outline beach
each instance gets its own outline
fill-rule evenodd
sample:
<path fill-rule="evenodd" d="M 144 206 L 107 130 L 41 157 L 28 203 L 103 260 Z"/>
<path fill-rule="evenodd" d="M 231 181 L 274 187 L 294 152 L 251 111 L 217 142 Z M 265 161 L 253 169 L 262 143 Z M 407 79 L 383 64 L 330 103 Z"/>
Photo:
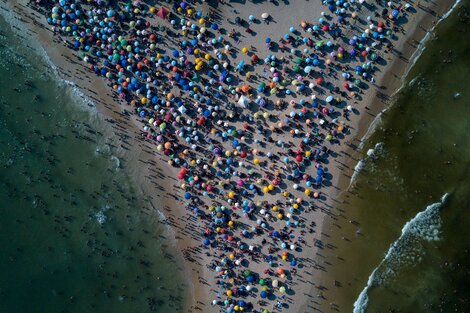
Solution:
<path fill-rule="evenodd" d="M 344 216 L 336 213 L 340 193 L 347 188 L 360 152 L 361 140 L 376 116 L 389 105 L 412 61 L 420 41 L 453 3 L 449 1 L 410 3 L 410 8 L 398 8 L 406 20 L 396 27 L 382 25 L 397 37 L 389 48 L 383 43 L 371 47 L 381 62 L 374 63 L 373 82 L 367 75 L 357 83 L 341 75 L 341 71 L 360 77 L 370 69 L 361 67 L 369 58 L 368 51 L 362 59 L 351 54 L 347 62 L 341 62 L 336 54 L 320 51 L 312 62 L 317 68 L 306 71 L 306 55 L 315 50 L 315 41 L 331 41 L 349 39 L 368 25 L 367 15 L 376 23 L 383 19 L 372 14 L 381 11 L 381 7 L 370 10 L 356 3 L 356 18 L 347 12 L 345 25 L 334 25 L 333 29 L 341 29 L 341 36 L 335 38 L 319 32 L 312 41 L 299 43 L 293 54 L 288 41 L 299 35 L 307 37 L 308 29 L 320 19 L 331 20 L 334 15 L 320 2 L 305 1 L 285 4 L 227 2 L 223 4 L 187 4 L 203 15 L 211 14 L 217 26 L 214 33 L 221 29 L 238 32 L 238 39 L 224 38 L 231 46 L 225 57 L 233 66 L 231 77 L 239 83 L 222 91 L 222 102 L 229 104 L 225 114 L 217 113 L 213 103 L 201 101 L 200 96 L 209 99 L 220 89 L 199 87 L 200 97 L 193 101 L 197 106 L 187 105 L 185 113 L 171 109 L 177 98 L 185 96 L 179 90 L 185 84 L 169 83 L 158 92 L 168 99 L 157 109 L 145 106 L 147 99 L 142 102 L 145 113 L 134 114 L 138 103 L 128 104 L 130 95 L 120 97 L 114 82 L 94 73 L 73 48 L 73 41 L 66 35 L 53 35 L 44 15 L 29 3 L 9 1 L 8 5 L 24 20 L 24 24 L 39 38 L 52 62 L 64 78 L 77 85 L 122 138 L 118 151 L 125 157 L 128 172 L 151 202 L 154 210 L 162 212 L 161 223 L 168 225 L 169 237 L 174 237 L 175 248 L 187 274 L 188 312 L 214 312 L 244 309 L 293 312 L 330 311 L 350 311 L 334 303 L 344 291 L 334 287 L 338 282 L 331 278 L 322 250 L 335 245 L 335 222 L 326 227 L 325 220 L 344 222 Z M 167 29 L 162 45 L 168 54 L 179 49 L 176 34 L 181 30 L 168 19 L 146 16 L 152 25 L 164 25 Z M 160 127 L 163 121 L 184 127 L 184 122 L 175 120 L 185 114 L 190 117 L 197 132 L 187 128 L 179 139 Z M 257 88 L 264 80 L 266 89 L 276 72 L 291 82 L 274 84 L 277 91 L 265 94 Z M 211 59 L 218 59 L 213 47 L 201 47 L 209 56 L 202 55 L 207 68 Z M 268 54 L 276 54 L 282 61 L 268 60 L 267 65 L 256 65 L 253 55 L 262 60 Z M 150 130 L 159 113 L 163 116 L 154 133 Z M 289 70 L 275 70 L 271 62 L 283 64 Z M 266 38 L 275 43 L 272 53 L 267 50 Z M 173 77 L 170 68 L 179 66 L 176 62 L 162 71 Z M 326 63 L 327 59 L 337 62 L 342 68 L 335 68 Z M 203 25 L 198 18 L 187 13 L 186 18 Z M 244 27 L 235 21 L 235 15 L 245 19 Z M 220 123 L 205 127 L 211 118 L 217 119 Z M 280 46 L 284 32 L 290 35 L 284 41 L 285 49 Z M 225 45 L 217 42 L 219 53 L 223 52 Z M 257 92 L 267 104 L 262 104 L 256 97 Z M 189 59 L 197 65 L 193 50 Z M 271 18 L 265 20 L 261 17 L 267 11 Z M 205 84 L 212 84 L 209 79 L 202 78 Z M 241 59 L 246 63 L 237 70 Z M 174 53 L 172 57 L 177 60 L 181 55 Z M 331 93 L 333 100 L 325 101 Z M 322 32 L 329 33 L 329 26 Z M 179 152 L 173 156 L 172 149 Z"/>

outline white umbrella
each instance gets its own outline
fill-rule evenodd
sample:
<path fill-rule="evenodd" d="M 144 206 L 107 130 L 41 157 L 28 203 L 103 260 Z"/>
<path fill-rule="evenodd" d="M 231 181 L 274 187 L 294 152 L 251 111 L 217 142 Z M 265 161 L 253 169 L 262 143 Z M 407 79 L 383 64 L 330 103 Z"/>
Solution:
<path fill-rule="evenodd" d="M 264 19 L 267 19 L 269 17 L 269 13 L 265 13 L 267 12 L 263 13 L 262 13 L 261 17 Z"/>

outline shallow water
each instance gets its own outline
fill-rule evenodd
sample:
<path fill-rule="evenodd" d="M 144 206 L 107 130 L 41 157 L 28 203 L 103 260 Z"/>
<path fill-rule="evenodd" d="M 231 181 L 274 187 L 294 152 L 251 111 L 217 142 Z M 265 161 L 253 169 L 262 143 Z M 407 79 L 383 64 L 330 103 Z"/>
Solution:
<path fill-rule="evenodd" d="M 469 1 L 463 1 L 460 8 L 437 27 L 436 33 L 407 77 L 407 84 L 397 97 L 396 102 L 383 116 L 383 122 L 365 145 L 363 155 L 365 166 L 357 176 L 356 186 L 344 195 L 343 204 L 338 207 L 338 220 L 330 225 L 337 242 L 328 261 L 332 264 L 329 272 L 341 284 L 333 287 L 339 296 L 337 301 L 341 312 L 351 312 L 356 301 L 356 312 L 470 312 L 470 262 L 469 255 L 470 216 L 467 212 L 470 207 L 470 90 L 468 80 L 470 73 L 470 42 L 464 39 L 470 31 L 469 22 Z M 430 207 L 435 208 L 436 217 L 420 222 L 413 236 L 406 235 L 409 224 L 415 222 L 419 212 L 428 212 Z M 382 148 L 371 157 L 367 157 L 367 150 L 375 148 L 376 143 L 382 143 Z M 438 204 L 445 193 L 449 195 L 443 204 Z"/>
<path fill-rule="evenodd" d="M 164 226 L 158 222 L 158 213 L 151 210 L 140 192 L 126 174 L 126 162 L 115 152 L 113 135 L 91 105 L 70 86 L 59 81 L 41 56 L 32 51 L 30 42 L 27 47 L 12 31 L 5 21 L 0 17 L 0 225 L 0 312 L 181 312 L 186 293 L 184 288 L 182 271 L 172 251 L 172 244 L 166 237 Z"/>

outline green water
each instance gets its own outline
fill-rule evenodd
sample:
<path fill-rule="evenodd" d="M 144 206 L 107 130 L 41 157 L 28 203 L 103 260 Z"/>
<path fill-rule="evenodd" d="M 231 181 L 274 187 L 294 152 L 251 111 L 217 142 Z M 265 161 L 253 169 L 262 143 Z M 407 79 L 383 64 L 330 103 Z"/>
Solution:
<path fill-rule="evenodd" d="M 4 20 L 0 18 L 0 225 L 0 313 L 16 312 L 180 312 L 185 294 L 181 268 L 177 263 L 156 212 L 150 210 L 142 195 L 126 174 L 126 162 L 115 155 L 112 134 L 97 113 L 71 87 L 60 83 L 30 42 L 27 47 L 12 31 Z"/>
<path fill-rule="evenodd" d="M 366 167 L 358 176 L 356 187 L 343 195 L 344 202 L 335 212 L 339 218 L 329 226 L 334 234 L 334 248 L 330 250 L 329 271 L 339 283 L 335 286 L 330 280 L 325 282 L 326 287 L 338 295 L 337 299 L 328 299 L 339 306 L 331 306 L 331 311 L 350 312 L 372 273 L 378 267 L 372 287 L 367 290 L 368 301 L 363 312 L 470 312 L 470 164 L 470 60 L 468 56 L 470 49 L 470 20 L 469 1 L 464 1 L 451 16 L 437 27 L 435 36 L 428 43 L 421 57 L 407 77 L 407 85 L 399 94 L 392 108 L 384 114 L 382 123 L 368 141 L 362 154 Z M 401 235 L 406 222 L 420 220 L 416 233 Z M 415 219 L 416 214 L 426 210 L 436 212 L 432 220 L 423 220 L 423 215 Z M 376 152 L 375 160 L 367 157 L 366 152 L 378 143 L 384 144 Z M 384 263 L 380 265 L 393 242 L 398 244 Z M 447 193 L 448 197 L 443 205 L 429 206 L 440 201 L 441 197 Z M 429 232 L 435 232 L 433 237 L 429 238 Z"/>

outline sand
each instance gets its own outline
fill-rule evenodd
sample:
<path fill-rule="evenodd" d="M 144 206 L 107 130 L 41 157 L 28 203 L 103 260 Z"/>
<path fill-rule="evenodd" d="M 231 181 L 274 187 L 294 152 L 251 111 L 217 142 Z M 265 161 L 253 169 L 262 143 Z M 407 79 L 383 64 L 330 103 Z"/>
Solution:
<path fill-rule="evenodd" d="M 187 285 L 189 293 L 188 312 L 219 312 L 219 306 L 211 306 L 211 301 L 218 298 L 221 292 L 216 285 L 216 276 L 209 266 L 215 252 L 202 247 L 200 234 L 204 228 L 204 224 L 185 209 L 180 183 L 176 179 L 177 170 L 167 164 L 164 157 L 156 151 L 155 145 L 145 140 L 140 131 L 142 125 L 134 115 L 125 113 L 132 109 L 112 95 L 106 81 L 89 72 L 81 60 L 47 29 L 45 18 L 25 5 L 25 1 L 9 1 L 8 6 L 12 6 L 23 18 L 26 26 L 40 39 L 53 63 L 57 65 L 62 77 L 74 83 L 95 102 L 97 111 L 110 123 L 122 140 L 120 151 L 126 161 L 127 168 L 140 186 L 144 194 L 150 197 L 154 209 L 163 212 L 162 222 L 170 226 L 168 236 L 173 238 L 188 275 Z M 360 142 L 374 117 L 391 103 L 392 96 L 402 83 L 402 76 L 409 65 L 410 58 L 426 31 L 431 28 L 437 17 L 419 8 L 402 31 L 399 39 L 394 46 L 394 53 L 381 53 L 387 64 L 381 68 L 375 84 L 357 98 L 348 100 L 361 114 L 352 115 L 347 123 L 349 132 L 341 145 L 329 146 L 336 158 L 329 157 L 328 172 L 332 178 L 329 184 L 321 189 L 321 197 L 311 209 L 307 207 L 301 216 L 309 231 L 302 234 L 297 230 L 293 233 L 303 239 L 302 251 L 295 252 L 296 259 L 303 265 L 289 282 L 290 291 L 286 296 L 287 312 L 312 312 L 316 310 L 327 312 L 335 309 L 334 300 L 342 295 L 334 287 L 334 279 L 327 274 L 329 265 L 324 255 L 315 243 L 334 244 L 329 238 L 334 234 L 334 227 L 323 227 L 325 219 L 344 220 L 333 211 L 338 205 L 339 194 L 347 187 L 354 165 L 358 158 Z M 255 3 L 227 1 L 215 9 L 216 14 L 221 17 L 221 26 L 227 29 L 235 28 L 241 34 L 240 43 L 235 45 L 239 55 L 242 47 L 248 47 L 263 56 L 266 52 L 264 37 L 270 37 L 276 40 L 289 30 L 290 25 L 298 28 L 300 20 L 317 20 L 326 9 L 317 1 L 296 1 L 288 4 L 281 2 L 276 5 L 263 1 Z M 273 20 L 270 24 L 258 23 L 251 25 L 257 36 L 248 35 L 242 28 L 233 25 L 234 17 L 238 15 L 246 19 L 251 14 L 259 17 L 264 12 L 269 12 Z M 425 8 L 429 6 L 441 15 L 448 7 L 450 2 L 441 1 L 437 6 L 422 1 L 419 6 Z M 266 268 L 266 263 L 251 262 L 250 269 L 260 272 Z M 291 137 L 288 132 L 276 135 L 280 139 L 297 143 L 299 139 Z M 271 143 L 266 149 L 280 155 L 285 150 Z M 270 195 L 270 203 L 282 198 L 282 194 Z M 330 77 L 331 81 L 339 86 L 343 81 Z M 203 11 L 208 12 L 210 6 L 202 4 Z M 359 16 L 363 18 L 371 13 L 364 11 Z M 282 116 L 290 111 L 286 109 L 278 112 Z M 303 192 L 291 190 L 301 196 Z M 274 220 L 272 225 L 282 225 Z M 350 308 L 340 308 L 346 313 Z M 254 75 L 263 75 L 260 71 Z M 240 122 L 234 126 L 241 127 Z M 261 245 L 259 236 L 257 244 Z"/>

